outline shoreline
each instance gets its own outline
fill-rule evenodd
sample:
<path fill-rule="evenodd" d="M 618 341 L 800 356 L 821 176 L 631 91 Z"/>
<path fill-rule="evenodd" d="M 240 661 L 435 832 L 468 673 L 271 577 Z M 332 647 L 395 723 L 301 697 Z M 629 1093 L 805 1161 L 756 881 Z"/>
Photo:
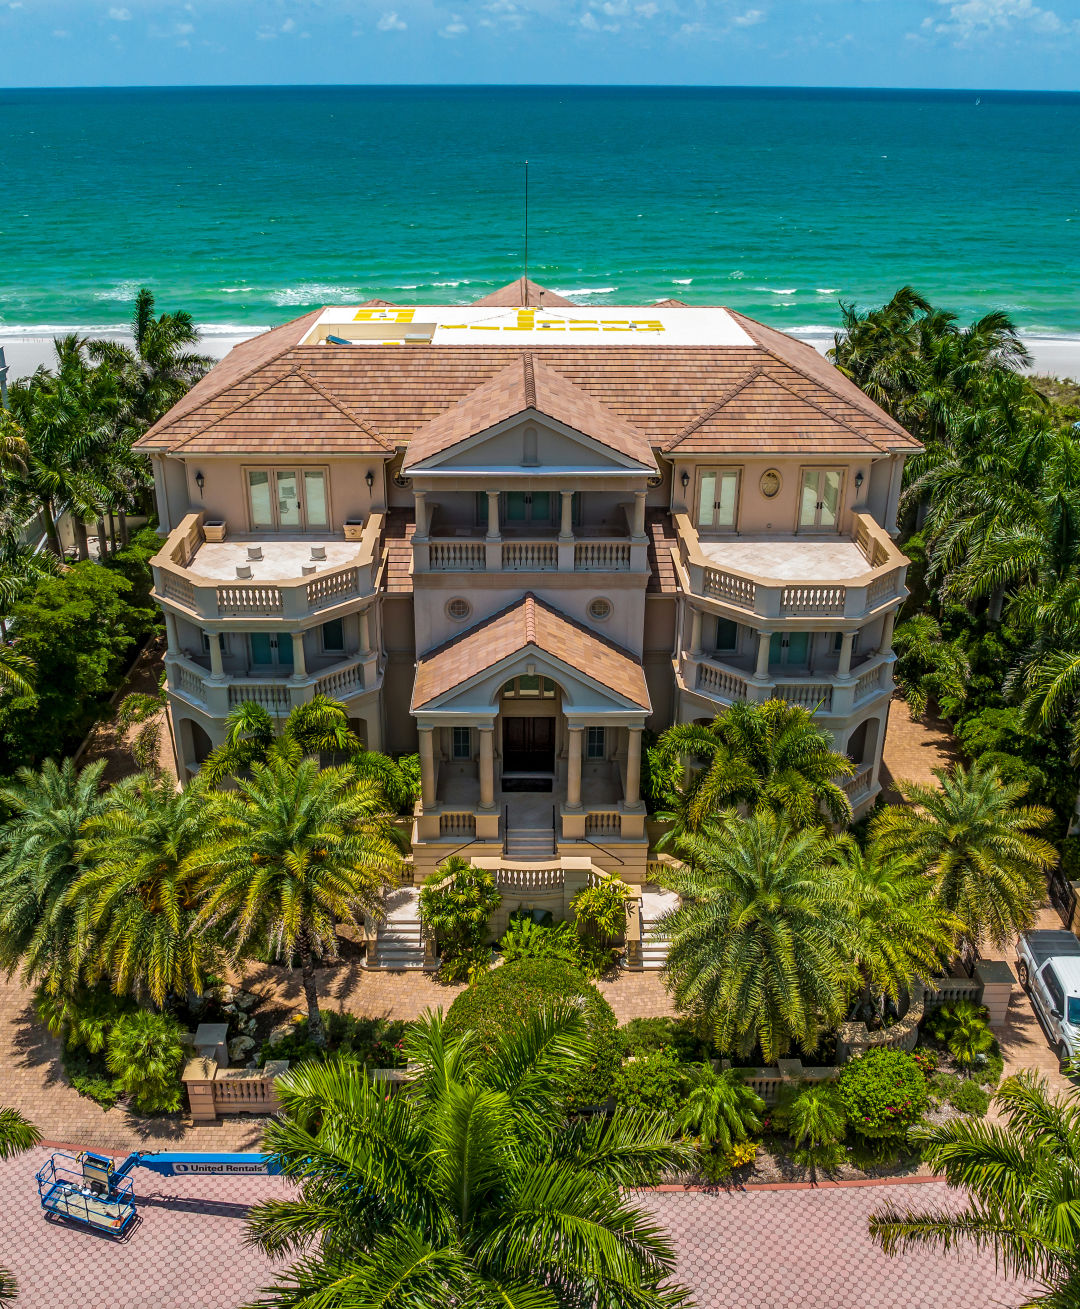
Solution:
<path fill-rule="evenodd" d="M 132 339 L 128 332 L 115 328 L 44 325 L 40 328 L 13 329 L 0 327 L 0 347 L 5 351 L 9 383 L 30 374 L 42 363 L 50 367 L 54 359 L 52 344 L 53 338 L 75 331 L 80 335 L 131 343 Z M 1020 335 L 1034 359 L 1032 373 L 1067 379 L 1080 379 L 1080 335 Z M 220 361 L 235 346 L 269 330 L 269 326 L 197 324 L 201 337 L 197 350 Z M 789 329 L 787 334 L 811 345 L 823 355 L 833 345 L 833 334 L 819 329 Z"/>

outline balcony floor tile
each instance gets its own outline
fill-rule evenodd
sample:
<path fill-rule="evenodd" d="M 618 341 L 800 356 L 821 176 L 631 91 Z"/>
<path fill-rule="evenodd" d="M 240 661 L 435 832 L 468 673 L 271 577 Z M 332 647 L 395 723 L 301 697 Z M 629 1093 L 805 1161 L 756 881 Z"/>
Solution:
<path fill-rule="evenodd" d="M 700 541 L 700 550 L 717 567 L 783 582 L 842 582 L 860 578 L 869 571 L 869 565 L 859 548 L 850 540 L 836 538 L 816 539 L 807 537 L 795 540 L 779 541 L 772 539 L 756 541 L 743 538 L 736 541 Z"/>
<path fill-rule="evenodd" d="M 302 567 L 314 563 L 319 572 L 343 566 L 355 557 L 360 547 L 358 542 L 327 538 L 306 537 L 298 540 L 228 539 L 223 542 L 206 542 L 200 548 L 189 566 L 189 571 L 210 579 L 236 582 L 236 565 L 250 564 L 253 582 L 298 578 L 302 575 Z M 246 553 L 249 545 L 261 545 L 263 560 L 249 560 Z M 312 545 L 325 547 L 326 560 L 311 561 L 310 554 Z"/>

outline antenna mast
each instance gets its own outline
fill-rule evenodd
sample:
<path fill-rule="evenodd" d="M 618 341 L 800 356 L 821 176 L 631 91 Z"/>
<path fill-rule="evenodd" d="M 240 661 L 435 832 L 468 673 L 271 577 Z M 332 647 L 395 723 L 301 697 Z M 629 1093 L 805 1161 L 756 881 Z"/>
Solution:
<path fill-rule="evenodd" d="M 528 160 L 524 160 L 524 274 L 527 285 L 528 279 Z"/>

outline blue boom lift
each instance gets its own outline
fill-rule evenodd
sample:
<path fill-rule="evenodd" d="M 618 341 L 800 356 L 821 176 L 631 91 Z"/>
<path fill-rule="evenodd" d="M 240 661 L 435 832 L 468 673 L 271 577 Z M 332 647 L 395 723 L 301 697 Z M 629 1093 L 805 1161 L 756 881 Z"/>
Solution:
<path fill-rule="evenodd" d="M 77 1155 L 55 1152 L 36 1175 L 41 1207 L 46 1214 L 68 1219 L 116 1236 L 124 1235 L 136 1218 L 136 1206 L 130 1173 L 136 1168 L 144 1168 L 163 1176 L 188 1175 L 266 1175 L 280 1173 L 279 1165 L 268 1155 L 252 1153 L 210 1153 L 132 1152 L 117 1166 L 111 1157 L 89 1151 L 83 1151 Z"/>

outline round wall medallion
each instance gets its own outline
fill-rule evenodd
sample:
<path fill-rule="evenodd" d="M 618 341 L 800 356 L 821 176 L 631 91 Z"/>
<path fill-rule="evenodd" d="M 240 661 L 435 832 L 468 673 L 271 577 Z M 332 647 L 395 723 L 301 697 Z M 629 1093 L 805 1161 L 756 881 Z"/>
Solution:
<path fill-rule="evenodd" d="M 763 496 L 770 499 L 776 496 L 780 490 L 782 484 L 781 477 L 778 471 L 774 469 L 768 469 L 762 474 L 759 485 Z"/>
<path fill-rule="evenodd" d="M 597 597 L 590 602 L 587 610 L 589 617 L 596 621 L 603 621 L 610 617 L 613 610 L 612 603 L 607 599 L 603 597 Z"/>
<path fill-rule="evenodd" d="M 471 606 L 467 599 L 461 597 L 457 597 L 449 600 L 446 605 L 446 613 L 453 621 L 463 621 L 469 617 L 471 613 Z"/>

